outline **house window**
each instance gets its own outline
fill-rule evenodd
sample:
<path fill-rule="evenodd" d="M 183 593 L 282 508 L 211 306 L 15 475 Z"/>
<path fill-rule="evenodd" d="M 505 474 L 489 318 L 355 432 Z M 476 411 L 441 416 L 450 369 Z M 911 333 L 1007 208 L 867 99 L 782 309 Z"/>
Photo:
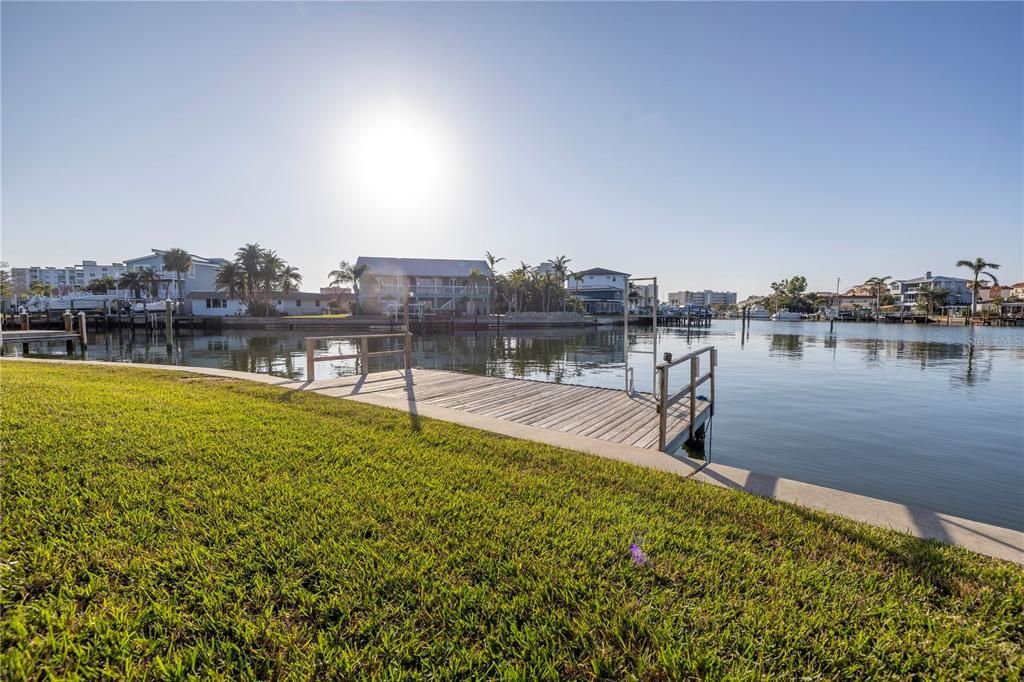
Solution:
<path fill-rule="evenodd" d="M 320 299 L 319 301 L 318 299 L 314 301 L 314 305 L 315 307 L 319 307 L 320 305 Z"/>
<path fill-rule="evenodd" d="M 301 307 L 301 300 L 296 300 L 295 303 L 296 307 Z"/>
<path fill-rule="evenodd" d="M 210 308 L 212 308 L 211 299 L 207 298 L 206 300 L 205 298 L 205 307 L 209 309 Z"/>

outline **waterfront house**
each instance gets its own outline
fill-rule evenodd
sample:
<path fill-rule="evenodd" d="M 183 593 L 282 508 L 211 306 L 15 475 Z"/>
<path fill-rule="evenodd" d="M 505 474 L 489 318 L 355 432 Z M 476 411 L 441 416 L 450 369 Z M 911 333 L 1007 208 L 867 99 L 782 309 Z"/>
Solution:
<path fill-rule="evenodd" d="M 244 302 L 236 298 L 229 298 L 225 291 L 210 290 L 208 291 L 191 291 L 186 296 L 185 314 L 190 314 L 199 317 L 223 317 L 245 315 L 247 307 Z M 316 315 L 328 313 L 328 303 L 332 297 L 315 292 L 291 292 L 287 294 L 273 291 L 270 295 L 270 300 L 279 314 L 283 316 L 292 315 Z"/>
<path fill-rule="evenodd" d="M 373 257 L 359 256 L 355 266 L 365 268 L 358 281 L 357 298 L 361 312 L 395 314 L 402 310 L 402 297 L 407 290 L 410 295 L 410 312 L 417 316 L 434 312 L 458 314 L 488 314 L 491 307 L 493 275 L 485 260 L 472 260 Z"/>
<path fill-rule="evenodd" d="M 943 276 L 934 276 L 929 270 L 923 277 L 903 280 L 895 280 L 889 284 L 889 290 L 895 300 L 895 305 L 907 308 L 914 307 L 917 302 L 917 295 L 923 285 L 944 289 L 950 292 L 947 302 L 948 306 L 970 306 L 972 299 L 972 293 L 969 287 L 969 280 L 962 278 Z"/>
<path fill-rule="evenodd" d="M 222 258 L 206 258 L 190 253 L 192 262 L 190 270 L 181 275 L 182 292 L 176 292 L 177 274 L 164 269 L 164 255 L 167 250 L 153 249 L 151 254 L 126 260 L 124 263 L 128 271 L 152 270 L 160 281 L 157 298 L 187 298 L 192 291 L 207 292 L 216 291 L 216 278 L 218 269 L 228 261 Z"/>
<path fill-rule="evenodd" d="M 586 312 L 590 314 L 622 314 L 624 303 L 624 290 L 629 273 L 600 268 L 594 268 L 578 272 L 568 282 L 567 290 L 581 300 Z"/>

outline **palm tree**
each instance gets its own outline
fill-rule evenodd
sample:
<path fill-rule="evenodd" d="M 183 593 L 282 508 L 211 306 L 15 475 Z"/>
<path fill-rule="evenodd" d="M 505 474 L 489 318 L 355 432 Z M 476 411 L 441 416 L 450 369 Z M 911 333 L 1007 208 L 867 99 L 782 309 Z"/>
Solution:
<path fill-rule="evenodd" d="M 281 271 L 285 266 L 285 262 L 272 250 L 264 250 L 261 257 L 259 267 L 259 277 L 262 284 L 265 297 L 268 302 L 271 294 L 275 290 L 275 286 L 279 280 Z"/>
<path fill-rule="evenodd" d="M 341 287 L 347 284 L 352 284 L 353 290 L 358 302 L 359 294 L 359 282 L 361 278 L 368 270 L 367 265 L 353 265 L 345 260 L 340 261 L 338 269 L 331 271 L 328 275 L 329 279 L 329 286 L 336 287 Z M 341 299 L 339 293 L 339 305 Z"/>
<path fill-rule="evenodd" d="M 248 243 L 236 251 L 235 258 L 236 262 L 245 273 L 245 282 L 247 290 L 247 297 L 250 303 L 256 299 L 256 291 L 260 278 L 264 249 L 261 248 L 258 243 Z"/>
<path fill-rule="evenodd" d="M 496 257 L 489 251 L 485 251 L 485 257 L 492 277 L 492 281 L 490 301 L 490 312 L 496 313 L 497 281 L 498 274 L 496 270 L 496 265 L 500 262 L 506 259 L 503 257 Z"/>
<path fill-rule="evenodd" d="M 30 292 L 33 294 L 43 296 L 48 296 L 52 294 L 53 287 L 50 285 L 40 281 L 34 281 L 30 286 Z"/>
<path fill-rule="evenodd" d="M 246 289 L 246 276 L 244 271 L 238 263 L 232 262 L 227 262 L 220 266 L 217 272 L 215 283 L 218 290 L 225 291 L 230 299 L 238 298 L 243 295 Z"/>
<path fill-rule="evenodd" d="M 177 295 L 179 299 L 183 298 L 182 285 L 182 273 L 188 272 L 192 267 L 192 257 L 188 252 L 180 248 L 172 248 L 165 252 L 163 258 L 164 271 L 174 272 L 176 277 Z"/>
<path fill-rule="evenodd" d="M 973 261 L 967 260 L 959 260 L 956 264 L 957 267 L 965 267 L 971 269 L 973 273 L 973 280 L 971 310 L 972 317 L 976 312 L 979 281 L 983 275 L 991 279 L 994 284 L 998 284 L 998 280 L 995 275 L 987 270 L 999 270 L 1000 265 L 986 261 L 979 257 Z"/>
<path fill-rule="evenodd" d="M 159 294 L 160 279 L 156 272 L 151 268 L 145 268 L 139 272 L 140 283 L 143 290 L 147 291 L 150 296 L 155 297 Z"/>
<path fill-rule="evenodd" d="M 944 306 L 950 293 L 947 289 L 935 287 L 928 283 L 925 283 L 919 288 L 917 298 L 917 305 L 925 309 L 927 315 L 931 315 L 935 306 Z"/>
<path fill-rule="evenodd" d="M 564 284 L 568 275 L 568 263 L 572 261 L 564 255 L 560 255 L 550 261 L 552 264 L 554 272 L 558 277 L 561 301 L 562 301 L 562 311 L 565 312 L 565 299 Z"/>
<path fill-rule="evenodd" d="M 140 298 L 143 283 L 140 271 L 130 270 L 122 274 L 118 281 L 119 287 L 130 291 L 135 298 Z"/>
<path fill-rule="evenodd" d="M 297 291 L 302 281 L 302 277 L 297 268 L 286 264 L 279 272 L 280 285 L 283 293 L 288 294 Z"/>
<path fill-rule="evenodd" d="M 471 268 L 467 279 L 469 284 L 472 288 L 473 292 L 473 308 L 474 314 L 478 313 L 476 312 L 479 284 L 487 279 L 478 268 Z"/>
<path fill-rule="evenodd" d="M 493 255 L 490 251 L 485 251 L 485 258 L 492 273 L 492 274 L 496 274 L 495 270 L 495 266 L 500 262 L 506 259 L 503 257 L 497 257 Z"/>
<path fill-rule="evenodd" d="M 876 296 L 876 313 L 880 307 L 882 293 L 886 286 L 888 281 L 893 278 L 890 276 L 875 276 L 868 279 L 864 282 L 864 286 L 871 286 Z"/>

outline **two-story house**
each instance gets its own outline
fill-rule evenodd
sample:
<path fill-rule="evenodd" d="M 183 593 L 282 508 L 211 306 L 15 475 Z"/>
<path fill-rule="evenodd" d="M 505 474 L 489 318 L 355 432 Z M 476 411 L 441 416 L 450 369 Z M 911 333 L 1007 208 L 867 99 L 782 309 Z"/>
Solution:
<path fill-rule="evenodd" d="M 914 307 L 917 302 L 917 295 L 923 285 L 944 289 L 950 292 L 946 303 L 951 306 L 959 306 L 970 305 L 972 297 L 968 279 L 944 276 L 934 276 L 930 270 L 924 276 L 905 280 L 895 280 L 889 284 L 890 292 L 895 300 L 895 304 L 904 307 Z"/>
<path fill-rule="evenodd" d="M 416 316 L 433 312 L 461 314 L 487 314 L 491 311 L 493 275 L 485 260 L 472 260 L 373 257 L 359 256 L 355 266 L 365 268 L 358 280 L 357 298 L 360 309 L 364 312 L 398 313 L 403 307 L 402 297 L 407 290 L 410 294 L 410 309 Z"/>
<path fill-rule="evenodd" d="M 221 258 L 206 258 L 190 253 L 192 262 L 190 270 L 181 276 L 182 292 L 176 292 L 177 273 L 165 270 L 163 257 L 167 250 L 153 249 L 150 255 L 125 260 L 124 265 L 128 271 L 153 270 L 161 282 L 157 298 L 186 298 L 192 291 L 213 292 L 217 290 L 216 283 L 217 271 L 228 260 Z"/>
<path fill-rule="evenodd" d="M 630 274 L 602 268 L 594 268 L 575 273 L 567 282 L 567 291 L 581 300 L 587 313 L 592 314 L 622 314 L 624 303 L 624 290 Z"/>

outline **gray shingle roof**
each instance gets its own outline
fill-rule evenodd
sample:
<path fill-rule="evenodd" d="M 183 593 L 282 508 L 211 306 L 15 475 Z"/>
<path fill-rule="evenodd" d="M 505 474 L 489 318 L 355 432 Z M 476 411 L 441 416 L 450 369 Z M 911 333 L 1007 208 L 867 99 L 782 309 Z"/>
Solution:
<path fill-rule="evenodd" d="M 472 269 L 476 269 L 485 276 L 491 276 L 491 272 L 485 260 L 429 259 L 409 258 L 371 257 L 359 256 L 356 262 L 357 266 L 366 265 L 369 274 L 389 276 L 442 277 L 468 277 Z"/>
<path fill-rule="evenodd" d="M 629 276 L 629 273 L 611 270 L 603 268 L 591 268 L 593 269 L 586 270 L 576 273 L 582 275 L 616 275 Z"/>

